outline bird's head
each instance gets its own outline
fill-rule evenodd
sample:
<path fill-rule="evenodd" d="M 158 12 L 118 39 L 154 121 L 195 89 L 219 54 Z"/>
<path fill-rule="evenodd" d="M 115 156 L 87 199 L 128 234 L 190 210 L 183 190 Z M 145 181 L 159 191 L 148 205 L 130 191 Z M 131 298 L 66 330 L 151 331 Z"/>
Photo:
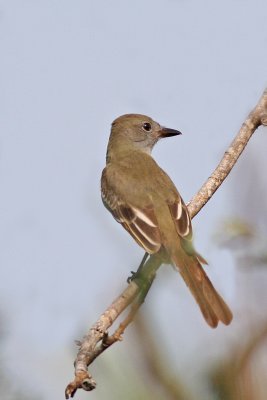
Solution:
<path fill-rule="evenodd" d="M 138 149 L 146 153 L 150 154 L 153 147 L 159 139 L 182 134 L 178 131 L 173 129 L 163 127 L 148 116 L 139 114 L 126 114 L 116 118 L 112 124 L 110 140 L 110 145 L 116 142 L 116 147 Z"/>

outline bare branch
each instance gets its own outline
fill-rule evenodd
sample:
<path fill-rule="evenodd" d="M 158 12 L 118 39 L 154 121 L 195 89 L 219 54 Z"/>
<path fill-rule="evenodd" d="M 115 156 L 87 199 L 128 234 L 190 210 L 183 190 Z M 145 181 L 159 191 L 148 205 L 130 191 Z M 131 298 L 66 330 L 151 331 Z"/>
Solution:
<path fill-rule="evenodd" d="M 122 335 L 127 326 L 131 323 L 136 313 L 143 302 L 155 277 L 156 272 L 162 263 L 161 253 L 155 255 L 150 257 L 148 260 L 134 277 L 127 287 L 115 301 L 109 306 L 92 327 L 82 341 L 75 361 L 75 379 L 67 387 L 65 391 L 66 399 L 73 397 L 77 389 L 81 388 L 87 391 L 91 391 L 96 387 L 96 383 L 88 372 L 87 367 L 91 364 L 93 360 L 114 343 L 122 339 Z M 128 315 L 117 329 L 113 335 L 109 336 L 107 332 L 117 318 L 132 303 L 132 307 Z M 101 343 L 97 346 L 100 341 Z"/>
<path fill-rule="evenodd" d="M 127 326 L 130 324 L 146 296 L 154 279 L 157 270 L 162 263 L 162 255 L 158 254 L 150 257 L 143 267 L 133 279 L 125 290 L 121 294 L 106 310 L 92 327 L 84 338 L 80 344 L 80 348 L 75 361 L 75 379 L 67 387 L 65 393 L 66 398 L 73 397 L 78 388 L 82 388 L 87 391 L 93 390 L 97 385 L 87 370 L 92 361 L 111 345 L 119 340 L 122 340 L 122 335 Z M 230 172 L 256 129 L 261 125 L 267 125 L 267 88 L 255 108 L 251 112 L 243 124 L 239 132 L 225 153 L 221 161 L 213 173 L 203 185 L 196 195 L 192 199 L 188 205 L 188 209 L 192 219 L 209 200 Z M 113 335 L 109 336 L 107 331 L 118 317 L 131 303 L 132 305 L 129 314 L 117 329 Z"/>
<path fill-rule="evenodd" d="M 197 193 L 191 200 L 187 207 L 192 219 L 210 199 L 223 182 L 230 172 L 241 154 L 245 148 L 249 140 L 257 128 L 261 125 L 267 125 L 267 89 L 266 89 L 255 108 L 250 113 L 233 141 L 228 148 L 219 164 L 211 176 L 210 176 Z"/>

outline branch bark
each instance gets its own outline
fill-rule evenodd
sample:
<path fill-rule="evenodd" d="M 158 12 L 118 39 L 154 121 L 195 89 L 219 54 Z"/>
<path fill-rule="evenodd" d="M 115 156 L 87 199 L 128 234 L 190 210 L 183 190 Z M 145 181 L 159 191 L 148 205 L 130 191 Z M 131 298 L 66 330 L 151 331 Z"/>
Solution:
<path fill-rule="evenodd" d="M 100 354 L 114 343 L 122 339 L 122 335 L 127 327 L 131 322 L 146 296 L 155 277 L 157 269 L 159 268 L 163 261 L 161 254 L 157 254 L 150 257 L 141 270 L 134 277 L 130 282 L 127 287 L 113 302 L 105 311 L 91 328 L 82 341 L 78 343 L 80 347 L 75 362 L 75 379 L 67 387 L 65 391 L 66 399 L 74 396 L 79 387 L 87 391 L 93 390 L 96 386 L 96 383 L 88 371 L 88 367 Z M 228 175 L 246 146 L 249 140 L 257 128 L 261 125 L 267 126 L 267 88 L 255 108 L 251 111 L 234 140 L 226 151 L 222 159 L 215 170 L 188 204 L 188 209 L 192 219 L 209 200 L 220 186 Z M 131 305 L 131 309 L 128 315 L 117 329 L 113 335 L 109 336 L 107 331 L 126 308 Z"/>

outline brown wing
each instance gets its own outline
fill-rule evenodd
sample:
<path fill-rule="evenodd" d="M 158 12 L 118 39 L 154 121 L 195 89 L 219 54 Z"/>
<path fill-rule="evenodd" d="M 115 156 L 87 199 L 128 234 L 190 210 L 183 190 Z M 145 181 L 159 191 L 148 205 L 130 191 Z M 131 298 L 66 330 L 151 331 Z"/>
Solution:
<path fill-rule="evenodd" d="M 207 264 L 207 262 L 200 254 L 195 251 L 192 241 L 193 235 L 192 230 L 191 219 L 188 212 L 187 208 L 182 198 L 179 195 L 174 203 L 168 204 L 171 214 L 175 223 L 176 228 L 177 232 L 181 239 L 181 245 L 188 255 L 195 255 L 201 264 Z"/>
<path fill-rule="evenodd" d="M 179 196 L 174 203 L 170 204 L 168 204 L 169 206 L 170 211 L 174 221 L 175 221 L 176 229 L 180 237 L 186 240 L 192 241 L 192 231 L 191 220 L 186 206 L 184 202 L 180 196 Z"/>
<path fill-rule="evenodd" d="M 125 229 L 129 232 L 139 245 L 143 247 L 145 251 L 151 254 L 159 251 L 161 244 L 161 235 L 158 226 L 158 222 L 153 209 L 152 205 L 141 209 L 125 203 L 115 192 L 112 188 L 107 186 L 107 181 L 104 172 L 101 181 L 101 192 L 103 203 L 117 221 L 122 224 Z"/>

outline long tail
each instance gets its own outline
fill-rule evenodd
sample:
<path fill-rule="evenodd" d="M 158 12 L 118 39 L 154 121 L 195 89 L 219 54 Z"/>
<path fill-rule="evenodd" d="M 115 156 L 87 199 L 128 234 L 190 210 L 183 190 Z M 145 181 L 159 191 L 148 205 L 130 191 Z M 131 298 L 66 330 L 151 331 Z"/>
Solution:
<path fill-rule="evenodd" d="M 177 267 L 186 284 L 189 288 L 199 306 L 204 317 L 208 324 L 213 328 L 217 327 L 219 320 L 226 325 L 230 324 L 233 316 L 231 311 L 220 295 L 218 294 L 202 267 L 196 255 L 190 256 L 180 250 L 179 253 L 172 255 L 173 261 Z"/>

